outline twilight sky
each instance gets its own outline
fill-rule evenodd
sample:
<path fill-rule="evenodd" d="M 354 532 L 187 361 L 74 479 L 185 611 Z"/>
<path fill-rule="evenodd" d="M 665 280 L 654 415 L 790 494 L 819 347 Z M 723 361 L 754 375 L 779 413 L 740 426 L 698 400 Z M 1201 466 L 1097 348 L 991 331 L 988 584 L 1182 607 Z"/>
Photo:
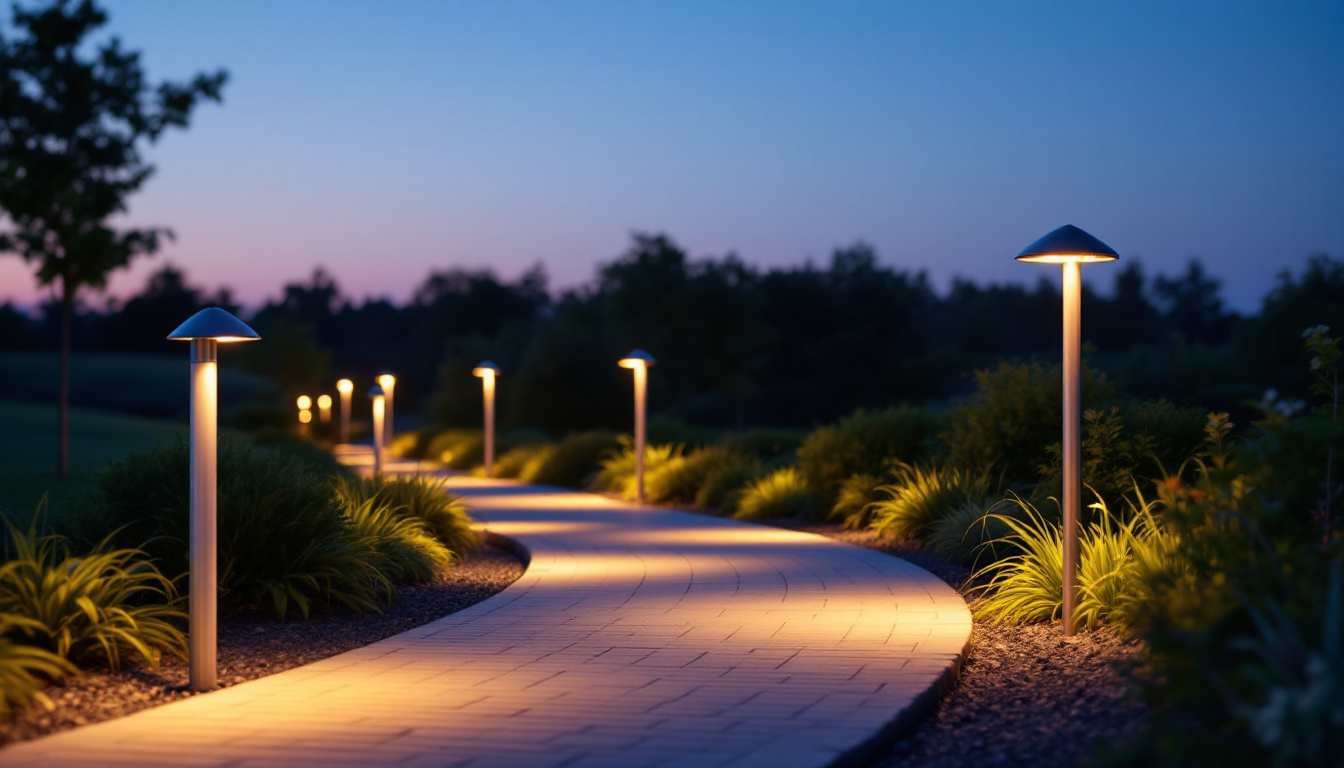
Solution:
<path fill-rule="evenodd" d="M 188 131 L 171 133 L 148 153 L 160 170 L 132 202 L 131 221 L 175 228 L 178 241 L 112 280 L 112 293 L 127 296 L 165 259 L 183 267 L 194 284 L 228 285 L 253 305 L 324 264 L 349 294 L 406 297 L 434 266 L 494 267 L 506 279 L 542 260 L 557 287 L 576 285 L 625 248 L 630 231 L 666 231 L 697 257 L 735 251 L 749 262 L 770 265 L 826 260 L 834 247 L 862 238 L 875 245 L 885 263 L 927 269 L 941 288 L 953 273 L 983 280 L 1031 281 L 1055 271 L 1011 261 L 1020 248 L 1059 224 L 1076 223 L 1153 271 L 1175 272 L 1192 256 L 1203 258 L 1237 308 L 1253 309 L 1276 273 L 1319 251 L 1344 256 L 1344 3 L 1337 2 L 666 2 L 422 2 L 105 0 L 114 34 L 139 51 L 154 81 L 223 66 L 231 72 L 223 106 L 204 105 Z M 26 265 L 0 256 L 0 298 L 31 302 L 39 295 Z M 1099 265 L 1084 274 L 1108 288 L 1113 267 Z"/>

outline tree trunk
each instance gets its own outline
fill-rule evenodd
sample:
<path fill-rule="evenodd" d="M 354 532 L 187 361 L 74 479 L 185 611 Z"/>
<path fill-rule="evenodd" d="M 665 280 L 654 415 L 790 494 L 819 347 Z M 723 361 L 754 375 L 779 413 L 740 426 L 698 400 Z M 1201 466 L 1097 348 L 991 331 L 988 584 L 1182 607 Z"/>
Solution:
<path fill-rule="evenodd" d="M 57 478 L 64 481 L 69 475 L 69 410 L 70 376 L 71 328 L 73 323 L 74 289 L 67 275 L 62 280 L 62 297 L 60 335 L 59 366 Z"/>

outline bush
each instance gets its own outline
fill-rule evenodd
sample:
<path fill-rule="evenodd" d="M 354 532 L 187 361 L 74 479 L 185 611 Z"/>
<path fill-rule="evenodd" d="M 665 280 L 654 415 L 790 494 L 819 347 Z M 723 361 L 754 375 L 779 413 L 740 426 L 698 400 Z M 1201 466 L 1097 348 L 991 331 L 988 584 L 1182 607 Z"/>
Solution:
<path fill-rule="evenodd" d="M 35 629 L 32 622 L 21 617 L 0 613 L 0 717 L 6 716 L 12 711 L 26 706 L 33 701 L 40 703 L 50 712 L 55 706 L 41 689 L 44 680 L 57 680 L 77 673 L 77 668 L 61 657 L 47 650 L 11 640 L 11 636 L 19 634 L 19 629 Z"/>
<path fill-rule="evenodd" d="M 1022 520 L 1021 508 L 1007 500 L 989 504 L 985 500 L 968 500 L 937 520 L 930 526 L 924 541 L 929 548 L 949 560 L 974 570 L 996 561 L 1012 552 L 1004 541 L 1013 531 L 1003 520 L 1004 516 Z"/>
<path fill-rule="evenodd" d="M 138 549 L 114 549 L 107 539 L 83 557 L 72 555 L 64 536 L 37 533 L 37 515 L 25 533 L 6 520 L 7 535 L 6 560 L 0 567 L 0 612 L 8 621 L 7 634 L 77 664 L 100 663 L 115 671 L 120 668 L 124 654 L 135 653 L 156 668 L 162 651 L 186 659 L 186 636 L 171 622 L 188 618 L 179 608 L 175 585 Z M 18 658 L 39 661 L 31 655 L 16 654 Z"/>
<path fill-rule="evenodd" d="M 722 515 L 731 515 L 736 511 L 737 505 L 746 487 L 766 474 L 766 470 L 757 462 L 749 462 L 745 461 L 739 464 L 728 464 L 715 469 L 706 476 L 696 494 L 694 506 L 704 509 L 715 509 Z"/>
<path fill-rule="evenodd" d="M 620 451 L 610 454 L 600 462 L 600 469 L 589 486 L 591 490 L 602 492 L 613 492 L 627 500 L 635 500 L 637 496 L 636 455 L 632 440 L 627 436 L 621 436 L 619 440 L 622 447 Z M 646 445 L 644 458 L 645 480 L 671 462 L 679 460 L 683 457 L 684 447 L 680 445 L 665 444 L 663 445 Z"/>
<path fill-rule="evenodd" d="M 1034 483 L 1037 479 L 1041 455 L 1059 441 L 1061 432 L 1062 373 L 1059 365 L 1048 366 L 1034 363 L 1002 363 L 995 368 L 975 371 L 978 390 L 970 400 L 952 410 L 947 430 L 942 436 L 954 465 L 979 474 L 1000 477 L 1004 484 L 1020 487 Z M 1111 399 L 1112 389 L 1103 377 L 1084 364 L 1082 370 L 1083 403 L 1098 403 Z"/>
<path fill-rule="evenodd" d="M 941 468 L 933 466 L 923 468 L 902 463 L 896 469 L 894 482 L 877 490 L 887 497 L 873 503 L 871 509 L 872 529 L 881 534 L 923 539 L 938 520 L 970 502 L 980 502 L 990 495 L 990 487 L 987 481 L 964 470 L 949 467 Z"/>
<path fill-rule="evenodd" d="M 418 583 L 430 581 L 446 566 L 452 562 L 454 553 L 441 543 L 421 519 L 402 513 L 402 509 L 373 498 L 347 507 L 346 516 L 350 523 L 352 535 L 369 553 L 368 562 L 392 581 Z"/>
<path fill-rule="evenodd" d="M 392 441 L 387 447 L 387 451 L 390 456 L 398 458 L 425 458 L 428 442 L 423 434 L 416 432 L 404 432 L 395 435 Z"/>
<path fill-rule="evenodd" d="M 519 479 L 529 463 L 553 446 L 543 443 L 529 443 L 516 446 L 509 449 L 495 459 L 494 466 L 494 474 L 496 478 L 505 479 Z"/>
<path fill-rule="evenodd" d="M 816 507 L 811 493 L 801 474 L 795 467 L 781 469 L 749 483 L 743 491 L 734 513 L 735 518 L 745 520 L 792 517 L 797 518 L 810 518 L 816 516 Z"/>
<path fill-rule="evenodd" d="M 615 432 L 597 430 L 568 435 L 557 445 L 534 456 L 524 468 L 519 479 L 528 483 L 568 487 L 584 487 L 591 476 L 595 474 L 602 456 L 620 447 Z"/>
<path fill-rule="evenodd" d="M 877 411 L 859 410 L 835 424 L 819 428 L 808 435 L 797 450 L 797 465 L 819 508 L 830 510 L 835 505 L 841 485 L 854 474 L 883 475 L 898 462 L 916 462 L 926 460 L 936 447 L 935 441 L 943 422 L 939 415 L 926 409 L 904 405 Z"/>
<path fill-rule="evenodd" d="M 842 520 L 846 528 L 852 530 L 866 529 L 871 524 L 873 504 L 881 499 L 879 488 L 881 481 L 877 475 L 865 473 L 852 475 L 843 482 L 836 496 L 836 500 L 831 509 L 830 518 Z"/>
<path fill-rule="evenodd" d="M 450 556 L 463 554 L 477 548 L 477 539 L 471 528 L 472 521 L 460 499 L 445 491 L 443 479 L 423 476 L 404 476 L 383 475 L 376 477 L 355 477 L 339 479 L 334 487 L 347 512 L 369 501 L 391 509 L 401 515 L 422 523 L 450 552 Z"/>
<path fill-rule="evenodd" d="M 484 435 L 482 430 L 462 429 L 452 429 L 435 435 L 428 443 L 425 452 L 425 459 L 440 462 L 453 469 L 465 470 L 484 463 Z"/>
<path fill-rule="evenodd" d="M 708 477 L 730 468 L 748 463 L 746 459 L 721 446 L 709 446 L 686 454 L 672 457 L 655 468 L 646 470 L 646 499 L 652 503 L 694 504 Z"/>

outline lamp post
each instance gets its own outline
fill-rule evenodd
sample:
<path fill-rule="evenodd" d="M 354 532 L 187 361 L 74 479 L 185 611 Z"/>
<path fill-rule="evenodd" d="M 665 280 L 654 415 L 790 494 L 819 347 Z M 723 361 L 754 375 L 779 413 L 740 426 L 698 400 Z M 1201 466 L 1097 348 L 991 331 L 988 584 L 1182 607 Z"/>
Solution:
<path fill-rule="evenodd" d="M 1063 594 L 1063 621 L 1065 638 L 1076 633 L 1075 610 L 1077 599 L 1077 572 L 1079 565 L 1078 530 L 1081 505 L 1081 264 L 1117 260 L 1119 255 L 1103 242 L 1077 227 L 1066 225 L 1052 231 L 1025 248 L 1016 258 L 1020 261 L 1063 265 Z"/>
<path fill-rule="evenodd" d="M 348 379 L 341 379 L 336 383 L 341 402 L 340 443 L 350 443 L 350 420 L 351 398 L 353 390 L 353 382 Z"/>
<path fill-rule="evenodd" d="M 308 425 L 311 421 L 311 408 L 313 403 L 311 397 L 307 395 L 302 395 L 297 398 L 296 404 L 298 408 L 298 418 L 300 426 L 300 434 L 306 436 L 308 432 Z"/>
<path fill-rule="evenodd" d="M 394 411 L 394 393 L 396 378 L 390 371 L 382 371 L 376 379 L 384 394 L 386 399 L 385 432 L 383 439 L 385 444 L 390 444 L 394 437 L 394 425 L 393 421 Z"/>
<path fill-rule="evenodd" d="M 367 392 L 372 402 L 372 427 L 374 448 L 373 452 L 374 464 L 373 472 L 375 476 L 381 475 L 382 463 L 382 457 L 384 442 L 384 421 L 386 401 L 385 393 L 381 387 L 376 384 Z"/>
<path fill-rule="evenodd" d="M 492 477 L 493 473 L 495 416 L 494 410 L 495 396 L 495 380 L 500 371 L 497 365 L 487 359 L 472 370 L 474 375 L 482 379 L 484 410 L 484 467 L 486 477 Z"/>
<path fill-rule="evenodd" d="M 330 423 L 331 417 L 332 398 L 328 394 L 323 394 L 318 397 L 316 402 L 319 410 L 319 416 L 321 423 L 326 424 Z"/>
<path fill-rule="evenodd" d="M 190 372 L 192 395 L 190 410 L 189 613 L 189 685 L 193 691 L 206 691 L 217 687 L 217 557 L 216 524 L 218 430 L 217 426 L 218 398 L 217 350 L 219 343 L 259 340 L 259 334 L 224 309 L 211 307 L 199 311 L 168 335 L 167 339 L 190 341 Z"/>
<path fill-rule="evenodd" d="M 646 432 L 646 396 L 648 367 L 656 363 L 654 358 L 643 349 L 635 349 L 618 362 L 621 367 L 632 369 L 634 377 L 635 403 L 635 442 L 636 464 L 636 498 L 639 503 L 644 502 L 644 475 Z"/>

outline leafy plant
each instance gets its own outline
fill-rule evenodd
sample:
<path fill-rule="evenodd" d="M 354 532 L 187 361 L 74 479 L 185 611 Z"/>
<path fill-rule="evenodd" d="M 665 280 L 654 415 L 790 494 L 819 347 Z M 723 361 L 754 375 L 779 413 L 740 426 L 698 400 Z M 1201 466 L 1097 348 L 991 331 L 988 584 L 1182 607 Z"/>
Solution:
<path fill-rule="evenodd" d="M 873 504 L 882 498 L 878 488 L 883 484 L 879 476 L 867 473 L 856 473 L 845 480 L 840 487 L 830 513 L 830 519 L 841 519 L 847 529 L 856 530 L 868 528 L 872 521 Z"/>
<path fill-rule="evenodd" d="M 901 463 L 895 469 L 893 483 L 880 487 L 876 490 L 887 497 L 874 502 L 871 507 L 872 529 L 881 534 L 921 538 L 925 536 L 936 521 L 969 502 L 978 502 L 990 495 L 990 484 L 982 477 L 973 475 L 968 471 L 956 468 L 931 466 L 923 467 Z"/>
<path fill-rule="evenodd" d="M 345 514 L 350 523 L 354 539 L 369 550 L 368 562 L 391 581 L 419 583 L 430 581 L 454 559 L 454 553 L 439 540 L 423 520 L 403 513 L 401 509 L 379 499 L 369 498 L 347 507 Z"/>
<path fill-rule="evenodd" d="M 621 450 L 610 454 L 600 462 L 600 469 L 589 486 L 593 491 L 614 492 L 626 500 L 634 500 L 637 496 L 636 455 L 632 439 L 624 435 L 619 438 Z M 659 471 L 670 462 L 681 459 L 684 453 L 684 446 L 677 444 L 664 444 L 645 446 L 644 464 L 646 483 L 649 476 Z"/>
<path fill-rule="evenodd" d="M 733 514 L 747 486 L 764 476 L 766 471 L 758 462 L 744 462 L 740 464 L 730 464 L 722 466 L 707 475 L 696 493 L 695 506 L 704 509 L 714 509 L 725 516 Z"/>
<path fill-rule="evenodd" d="M 529 461 L 518 479 L 528 483 L 569 487 L 582 487 L 597 470 L 602 456 L 619 447 L 616 434 L 609 431 L 597 430 L 568 435 L 556 445 L 540 452 Z"/>
<path fill-rule="evenodd" d="M 1013 513 L 1021 508 L 1007 499 L 990 504 L 988 499 L 969 500 L 938 518 L 929 528 L 924 542 L 929 548 L 953 562 L 975 569 L 994 561 L 1007 554 L 1008 547 L 1003 540 L 1013 532 L 1000 518 L 1009 515 L 1021 519 Z"/>
<path fill-rule="evenodd" d="M 817 504 L 824 509 L 833 508 L 842 483 L 855 474 L 882 475 L 898 462 L 918 462 L 930 458 L 936 449 L 936 437 L 944 424 L 941 416 L 927 409 L 903 405 L 898 407 L 872 411 L 861 409 L 834 424 L 819 428 L 805 438 L 797 451 L 797 466 L 814 494 Z"/>
<path fill-rule="evenodd" d="M 442 463 L 454 469 L 466 470 L 484 462 L 484 435 L 481 430 L 467 429 L 453 429 L 437 434 L 429 441 L 425 450 L 425 458 Z"/>
<path fill-rule="evenodd" d="M 783 517 L 806 518 L 815 517 L 816 509 L 812 495 L 800 471 L 793 467 L 785 467 L 751 482 L 745 487 L 734 511 L 734 518 L 746 520 Z"/>
<path fill-rule="evenodd" d="M 162 651 L 185 659 L 186 639 L 172 621 L 187 618 L 179 608 L 176 588 L 140 550 L 112 547 L 107 539 L 85 556 L 73 556 L 63 536 L 38 533 L 38 514 L 24 532 L 5 519 L 7 534 L 6 561 L 0 567 L 0 613 L 8 617 L 7 634 L 79 664 L 100 663 L 115 671 L 120 668 L 124 654 L 136 653 L 152 666 L 157 666 Z"/>
<path fill-rule="evenodd" d="M 336 493 L 344 505 L 347 518 L 352 510 L 368 501 L 389 508 L 398 514 L 424 524 L 432 535 L 453 554 L 458 555 L 473 551 L 477 546 L 476 536 L 471 527 L 472 521 L 461 499 L 449 493 L 444 487 L 444 480 L 430 476 L 398 476 L 385 474 L 375 477 L 355 477 L 339 478 L 335 485 Z"/>
<path fill-rule="evenodd" d="M 496 478 L 509 479 L 520 478 L 529 462 L 554 446 L 544 443 L 528 443 L 512 447 L 496 458 L 493 469 Z"/>
<path fill-rule="evenodd" d="M 67 660 L 45 649 L 13 641 L 11 635 L 17 634 L 20 628 L 31 630 L 40 628 L 31 620 L 23 617 L 0 613 L 0 717 L 6 716 L 12 711 L 36 701 L 50 711 L 55 706 L 42 690 L 43 679 L 56 680 L 77 673 L 77 668 Z"/>
<path fill-rule="evenodd" d="M 701 489 L 709 477 L 749 462 L 741 456 L 722 446 L 711 446 L 673 457 L 646 472 L 646 498 L 653 503 L 671 503 L 690 504 L 695 503 Z"/>

